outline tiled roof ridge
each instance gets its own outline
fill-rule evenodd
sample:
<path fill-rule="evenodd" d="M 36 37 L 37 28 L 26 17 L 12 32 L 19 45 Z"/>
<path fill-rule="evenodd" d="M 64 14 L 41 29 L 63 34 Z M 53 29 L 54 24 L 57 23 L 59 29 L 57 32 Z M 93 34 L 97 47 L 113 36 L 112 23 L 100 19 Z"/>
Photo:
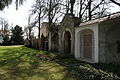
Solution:
<path fill-rule="evenodd" d="M 117 13 L 114 13 L 110 15 L 109 15 L 99 18 L 87 21 L 80 23 L 79 27 L 80 26 L 86 25 L 90 24 L 103 22 L 109 20 L 114 19 L 120 17 L 120 12 L 115 12 Z"/>

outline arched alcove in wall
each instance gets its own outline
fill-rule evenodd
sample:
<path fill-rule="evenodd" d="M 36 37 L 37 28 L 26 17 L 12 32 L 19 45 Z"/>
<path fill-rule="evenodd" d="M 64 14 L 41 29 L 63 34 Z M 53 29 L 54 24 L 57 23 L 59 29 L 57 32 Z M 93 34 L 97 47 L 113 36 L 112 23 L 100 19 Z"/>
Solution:
<path fill-rule="evenodd" d="M 77 36 L 78 38 L 78 47 L 77 47 L 79 51 L 78 51 L 80 55 L 80 58 L 86 60 L 93 61 L 94 51 L 94 34 L 93 30 L 89 29 L 86 29 L 79 31 Z"/>
<path fill-rule="evenodd" d="M 64 34 L 64 38 L 63 42 L 64 44 L 63 43 L 64 47 L 63 45 L 64 49 L 64 52 L 67 53 L 71 53 L 71 33 L 68 31 L 67 30 Z"/>

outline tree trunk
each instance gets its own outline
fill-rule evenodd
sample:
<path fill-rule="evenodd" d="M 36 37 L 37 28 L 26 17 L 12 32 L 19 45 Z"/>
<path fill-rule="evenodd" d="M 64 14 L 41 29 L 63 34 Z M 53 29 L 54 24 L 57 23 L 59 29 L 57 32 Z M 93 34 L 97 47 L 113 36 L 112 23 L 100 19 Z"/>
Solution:
<path fill-rule="evenodd" d="M 71 14 L 73 14 L 73 8 L 75 1 L 76 0 L 70 0 L 71 6 Z"/>
<path fill-rule="evenodd" d="M 82 7 L 83 3 L 82 5 L 82 0 L 80 0 L 80 8 L 79 17 L 82 22 L 82 9 L 83 5 Z"/>
<path fill-rule="evenodd" d="M 38 33 L 38 37 L 40 40 L 40 24 L 41 24 L 40 20 L 40 16 L 41 14 L 39 12 L 39 24 L 38 31 L 39 29 Z"/>
<path fill-rule="evenodd" d="M 66 14 L 68 14 L 69 10 L 69 0 L 66 0 Z"/>
<path fill-rule="evenodd" d="M 50 0 L 49 10 L 48 14 L 49 20 L 49 29 L 51 26 L 50 27 L 51 24 L 51 6 L 52 0 Z"/>
<path fill-rule="evenodd" d="M 49 21 L 49 33 L 48 38 L 49 36 L 48 43 L 49 50 L 51 50 L 51 29 L 52 25 L 51 27 L 52 22 L 51 17 L 51 13 L 52 9 L 51 11 L 52 7 L 51 8 L 52 4 L 52 0 L 50 0 L 49 9 L 48 15 Z M 46 45 L 46 44 L 45 43 L 45 45 Z"/>
<path fill-rule="evenodd" d="M 89 0 L 88 5 L 88 17 L 90 21 L 92 19 L 91 8 L 91 2 L 93 1 Z"/>

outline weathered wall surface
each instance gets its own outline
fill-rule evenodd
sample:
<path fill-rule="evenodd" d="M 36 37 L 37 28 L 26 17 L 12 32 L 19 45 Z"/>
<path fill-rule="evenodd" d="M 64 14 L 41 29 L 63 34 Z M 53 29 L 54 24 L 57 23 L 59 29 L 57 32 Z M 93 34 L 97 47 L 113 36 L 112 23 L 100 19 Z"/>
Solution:
<path fill-rule="evenodd" d="M 75 58 L 85 61 L 90 62 L 96 62 L 97 64 L 98 60 L 98 36 L 99 38 L 98 33 L 98 24 L 97 23 L 95 24 L 87 25 L 75 28 Z M 80 42 L 81 38 L 80 40 L 81 37 L 80 36 L 82 31 L 84 31 L 85 30 L 92 30 L 93 32 L 93 48 L 92 57 L 92 61 L 84 59 L 85 58 L 81 58 L 82 54 L 80 49 L 80 45 L 81 43 Z"/>
<path fill-rule="evenodd" d="M 48 27 L 49 26 L 47 22 L 43 22 L 40 30 L 40 39 L 42 35 L 45 37 L 47 37 L 49 32 Z"/>
<path fill-rule="evenodd" d="M 59 51 L 59 35 L 57 33 L 53 35 L 51 39 L 51 50 L 54 51 Z"/>
<path fill-rule="evenodd" d="M 66 32 L 69 32 L 70 34 L 70 38 L 71 36 L 70 41 L 71 41 L 70 44 L 71 45 L 70 48 L 70 53 L 74 55 L 75 49 L 75 29 L 74 28 L 77 21 L 78 21 L 78 20 L 73 17 L 74 16 L 66 15 L 61 23 L 59 33 L 59 51 L 64 53 L 65 51 L 65 36 Z M 77 20 L 76 22 L 75 20 L 76 20 Z"/>
<path fill-rule="evenodd" d="M 120 42 L 119 44 L 120 38 L 120 18 L 118 19 L 116 19 L 100 23 L 99 26 L 99 62 L 107 63 L 116 62 L 120 62 L 120 52 L 118 50 L 120 47 Z"/>
<path fill-rule="evenodd" d="M 59 41 L 59 48 L 60 46 L 59 51 L 64 52 L 64 38 L 65 36 L 64 35 L 66 31 L 69 31 L 71 35 L 71 40 L 70 38 L 71 42 L 71 47 L 70 45 L 71 49 L 71 54 L 74 54 L 75 46 L 75 42 L 74 44 L 75 40 L 75 33 L 74 28 L 64 28 L 59 31 L 60 36 Z"/>

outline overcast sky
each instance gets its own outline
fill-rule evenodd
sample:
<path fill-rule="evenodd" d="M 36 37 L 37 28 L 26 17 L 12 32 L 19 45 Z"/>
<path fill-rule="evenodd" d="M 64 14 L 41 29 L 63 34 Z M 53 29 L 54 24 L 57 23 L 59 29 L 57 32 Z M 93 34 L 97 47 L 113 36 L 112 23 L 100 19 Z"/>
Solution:
<path fill-rule="evenodd" d="M 29 11 L 31 8 L 33 1 L 34 0 L 26 0 L 26 2 L 24 2 L 24 5 L 20 6 L 18 10 L 16 10 L 16 6 L 13 2 L 11 6 L 10 4 L 10 6 L 5 8 L 4 10 L 0 12 L 0 17 L 5 18 L 7 21 L 8 19 L 9 24 L 12 24 L 13 22 L 13 25 L 21 25 L 19 26 L 23 27 L 29 23 L 27 22 L 30 11 Z"/>
<path fill-rule="evenodd" d="M 7 21 L 8 19 L 9 24 L 12 24 L 12 22 L 14 26 L 17 25 L 21 25 L 19 26 L 23 27 L 28 24 L 27 20 L 28 22 L 28 17 L 30 12 L 28 11 L 30 10 L 32 5 L 34 1 L 35 0 L 25 0 L 27 1 L 23 3 L 25 4 L 20 7 L 19 8 L 16 12 L 15 4 L 14 3 L 8 7 L 3 10 L 5 11 L 0 11 L 0 17 L 2 17 L 6 19 Z M 115 7 L 110 11 L 112 12 L 116 12 L 120 11 L 120 7 L 118 6 L 112 5 Z"/>

